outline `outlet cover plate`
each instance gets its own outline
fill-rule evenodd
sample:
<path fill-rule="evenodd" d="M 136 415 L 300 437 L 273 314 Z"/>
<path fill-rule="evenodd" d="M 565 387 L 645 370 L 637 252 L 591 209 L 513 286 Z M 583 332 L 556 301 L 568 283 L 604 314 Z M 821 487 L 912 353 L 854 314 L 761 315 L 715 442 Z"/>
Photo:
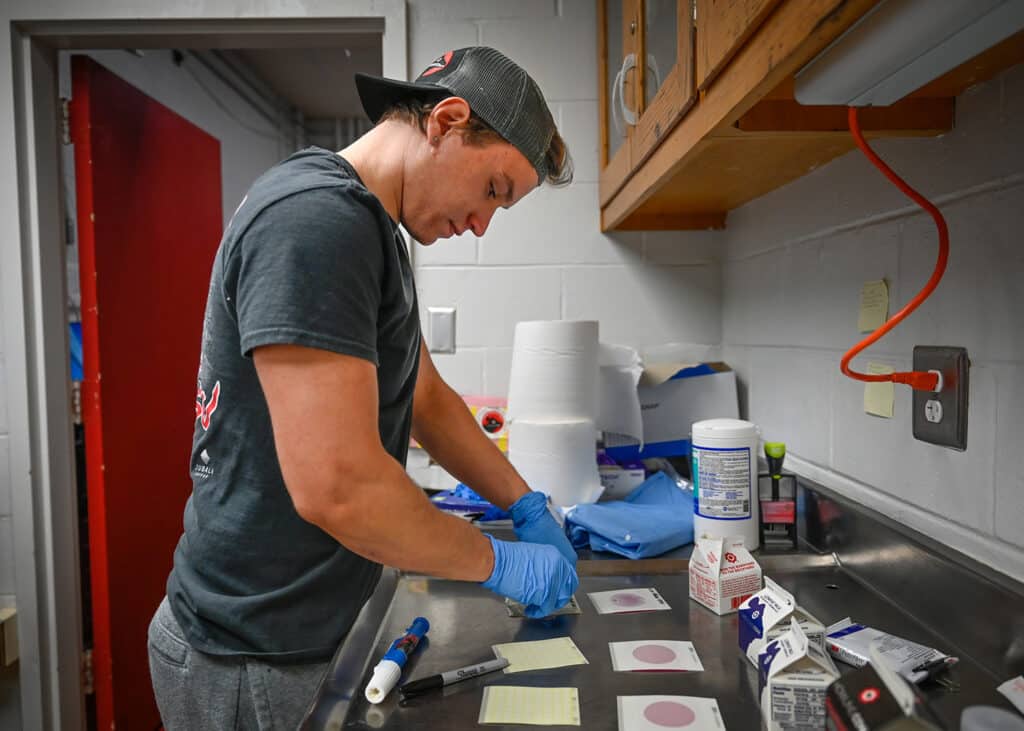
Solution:
<path fill-rule="evenodd" d="M 937 370 L 942 373 L 943 383 L 942 391 L 937 393 L 913 390 L 913 435 L 916 439 L 962 451 L 966 451 L 967 441 L 969 379 L 969 360 L 966 348 L 939 346 L 915 346 L 913 352 L 913 371 Z M 928 401 L 938 401 L 941 405 L 941 420 L 936 423 L 928 419 L 929 410 L 934 414 L 937 410 L 928 406 Z"/>
<path fill-rule="evenodd" d="M 430 353 L 456 353 L 455 315 L 457 311 L 452 307 L 428 307 L 427 347 Z"/>

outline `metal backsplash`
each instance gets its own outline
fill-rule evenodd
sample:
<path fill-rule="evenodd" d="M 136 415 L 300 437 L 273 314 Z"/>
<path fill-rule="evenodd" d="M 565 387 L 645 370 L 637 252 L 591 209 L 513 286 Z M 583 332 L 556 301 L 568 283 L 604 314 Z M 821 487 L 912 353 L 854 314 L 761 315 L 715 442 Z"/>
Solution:
<path fill-rule="evenodd" d="M 924 627 L 948 640 L 950 650 L 972 659 L 1000 683 L 1024 672 L 1024 585 L 865 506 L 852 503 L 828 489 L 800 477 L 801 537 L 814 550 L 831 554 L 854 580 L 898 606 Z"/>

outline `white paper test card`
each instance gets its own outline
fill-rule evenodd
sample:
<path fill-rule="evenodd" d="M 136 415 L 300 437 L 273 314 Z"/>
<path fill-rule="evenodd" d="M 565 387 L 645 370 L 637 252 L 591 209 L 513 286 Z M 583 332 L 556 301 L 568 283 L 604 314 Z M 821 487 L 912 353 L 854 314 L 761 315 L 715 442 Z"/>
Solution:
<path fill-rule="evenodd" d="M 568 636 L 546 640 L 497 644 L 491 646 L 497 657 L 507 658 L 510 663 L 503 671 L 509 673 L 584 664 L 589 664 L 587 660 L 572 640 Z"/>
<path fill-rule="evenodd" d="M 1024 713 L 1024 676 L 1018 676 L 1009 680 L 998 686 L 997 690 L 1005 696 L 1023 715 Z"/>
<path fill-rule="evenodd" d="M 671 606 L 652 588 L 646 588 L 638 589 L 630 588 L 588 594 L 598 613 L 603 614 L 668 610 Z"/>
<path fill-rule="evenodd" d="M 860 304 L 858 316 L 858 332 L 871 332 L 884 324 L 888 316 L 889 295 L 886 282 L 882 280 L 864 282 L 860 295 Z"/>
<path fill-rule="evenodd" d="M 649 640 L 650 641 L 609 642 L 613 670 L 618 671 L 703 671 L 703 666 L 692 643 L 687 641 Z"/>
<path fill-rule="evenodd" d="M 646 695 L 647 696 L 618 696 L 618 731 L 663 731 L 670 728 L 683 728 L 704 731 L 722 731 L 726 728 L 716 700 L 699 697 Z"/>
<path fill-rule="evenodd" d="M 516 686 L 485 686 L 478 723 L 483 724 L 576 725 L 580 726 L 580 716 L 577 688 L 564 687 L 544 688 Z"/>

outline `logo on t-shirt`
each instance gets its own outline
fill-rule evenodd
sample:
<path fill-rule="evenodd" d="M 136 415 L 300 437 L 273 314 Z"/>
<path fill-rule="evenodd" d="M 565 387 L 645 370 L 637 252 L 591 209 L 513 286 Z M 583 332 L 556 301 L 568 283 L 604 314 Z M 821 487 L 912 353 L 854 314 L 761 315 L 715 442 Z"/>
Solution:
<path fill-rule="evenodd" d="M 205 432 L 210 428 L 212 416 L 218 407 L 220 391 L 220 383 L 218 380 L 213 388 L 208 401 L 202 385 L 201 381 L 197 381 L 197 389 L 195 405 L 195 415 Z"/>

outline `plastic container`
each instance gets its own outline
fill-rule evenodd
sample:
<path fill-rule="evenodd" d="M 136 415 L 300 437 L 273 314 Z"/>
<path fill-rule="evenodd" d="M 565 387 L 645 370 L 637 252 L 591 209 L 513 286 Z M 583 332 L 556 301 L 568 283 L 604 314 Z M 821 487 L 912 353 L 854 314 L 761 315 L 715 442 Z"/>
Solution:
<path fill-rule="evenodd" d="M 754 423 L 735 419 L 713 419 L 693 423 L 691 435 L 692 478 L 694 489 L 694 537 L 728 538 L 732 536 L 742 536 L 747 550 L 759 548 L 759 516 L 757 486 L 757 458 L 759 442 L 759 430 Z"/>
<path fill-rule="evenodd" d="M 997 707 L 976 705 L 965 708 L 961 716 L 961 731 L 1024 731 L 1024 720 L 1009 711 Z"/>

